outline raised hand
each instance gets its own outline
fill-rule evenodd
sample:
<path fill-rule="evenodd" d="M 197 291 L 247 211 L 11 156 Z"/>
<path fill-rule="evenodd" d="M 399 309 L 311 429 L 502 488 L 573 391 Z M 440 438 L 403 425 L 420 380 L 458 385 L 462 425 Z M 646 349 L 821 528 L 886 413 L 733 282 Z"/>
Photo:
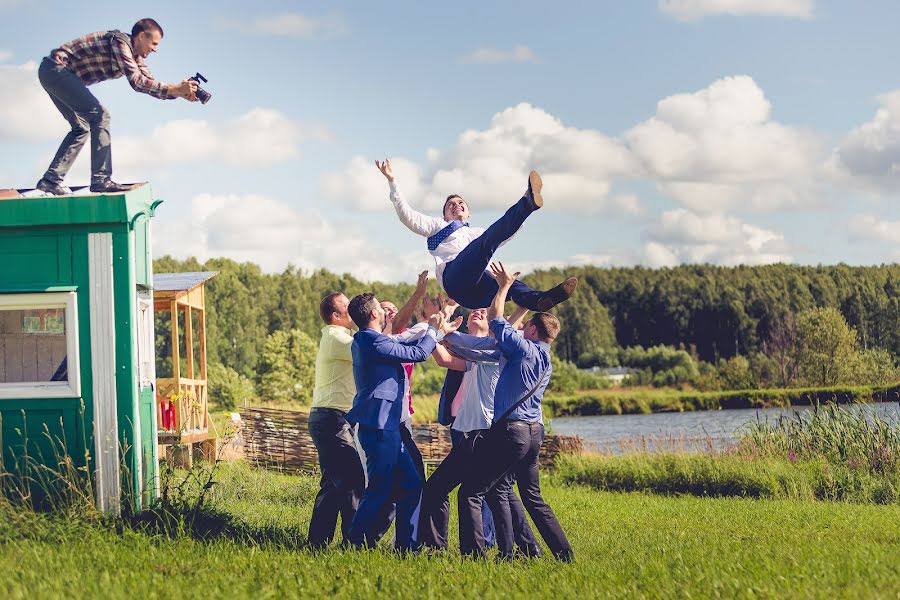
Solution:
<path fill-rule="evenodd" d="M 509 288 L 515 280 L 520 274 L 520 272 L 516 272 L 510 275 L 506 270 L 502 262 L 499 261 L 490 263 L 490 269 L 500 288 Z"/>
<path fill-rule="evenodd" d="M 392 169 L 391 164 L 389 159 L 385 159 L 384 161 L 380 162 L 376 159 L 375 163 L 380 172 L 386 177 L 389 182 L 393 182 L 395 178 Z"/>
<path fill-rule="evenodd" d="M 455 300 L 448 298 L 444 304 L 443 309 L 446 318 L 450 319 L 455 312 L 459 305 Z M 439 299 L 443 300 L 440 296 L 439 294 Z"/>
<path fill-rule="evenodd" d="M 438 311 L 428 317 L 428 324 L 436 330 L 441 331 L 446 322 L 446 318 L 444 316 L 442 312 Z"/>
<path fill-rule="evenodd" d="M 451 321 L 447 317 L 445 320 L 443 326 L 440 330 L 444 335 L 457 331 L 461 325 L 463 320 L 463 316 L 461 316 Z"/>
<path fill-rule="evenodd" d="M 417 282 L 415 291 L 415 295 L 419 296 L 423 296 L 426 291 L 429 273 L 427 269 L 419 274 Z"/>
<path fill-rule="evenodd" d="M 438 304 L 436 300 L 426 295 L 422 301 L 422 306 L 423 312 L 426 318 L 429 318 L 433 315 L 439 312 L 441 308 Z"/>

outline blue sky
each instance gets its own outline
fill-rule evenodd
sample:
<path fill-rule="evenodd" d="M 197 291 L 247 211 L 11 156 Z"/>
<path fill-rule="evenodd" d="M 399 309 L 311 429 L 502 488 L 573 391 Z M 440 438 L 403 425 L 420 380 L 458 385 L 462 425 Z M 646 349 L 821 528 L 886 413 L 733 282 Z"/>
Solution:
<path fill-rule="evenodd" d="M 114 28 L 126 30 L 141 16 L 157 18 L 167 34 L 148 64 L 158 80 L 175 82 L 200 70 L 214 99 L 207 105 L 158 100 L 133 92 L 122 78 L 91 87 L 112 115 L 114 177 L 121 181 L 149 180 L 164 204 L 153 227 L 156 254 L 253 260 L 272 272 L 291 265 L 352 273 L 364 279 L 413 280 L 417 271 L 433 266 L 423 241 L 397 223 L 374 158 L 393 157 L 403 192 L 413 206 L 436 214 L 445 195 L 459 192 L 470 202 L 474 223 L 485 227 L 522 193 L 528 169 L 536 168 L 544 175 L 546 205 L 499 254 L 519 269 L 572 264 L 664 266 L 690 262 L 762 264 L 769 262 L 874 264 L 900 261 L 900 89 L 896 76 L 898 2 L 874 1 L 864 4 L 810 0 L 654 0 L 630 2 L 395 2 L 388 4 L 345 2 L 158 2 L 148 9 L 127 3 L 0 0 L 0 187 L 32 187 L 67 129 L 36 81 L 36 64 L 50 49 L 83 33 Z M 65 183 L 76 185 L 88 181 L 87 148 Z"/>

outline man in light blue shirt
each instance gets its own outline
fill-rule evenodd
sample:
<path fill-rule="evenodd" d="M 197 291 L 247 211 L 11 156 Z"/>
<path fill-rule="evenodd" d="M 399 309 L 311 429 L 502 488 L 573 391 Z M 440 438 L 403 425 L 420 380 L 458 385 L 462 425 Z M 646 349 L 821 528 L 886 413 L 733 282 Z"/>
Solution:
<path fill-rule="evenodd" d="M 426 482 L 421 503 L 418 532 L 420 545 L 445 550 L 448 542 L 449 516 L 449 493 L 475 468 L 472 459 L 475 446 L 490 427 L 493 416 L 493 397 L 499 374 L 500 352 L 495 348 L 482 352 L 459 350 L 461 357 L 452 355 L 439 345 L 432 354 L 439 366 L 465 373 L 454 397 L 443 399 L 451 404 L 450 412 L 455 415 L 451 430 L 452 450 Z M 515 541 L 521 552 L 528 556 L 540 556 L 540 550 L 519 498 L 510 490 L 509 502 Z M 475 309 L 469 316 L 467 326 L 470 335 L 450 333 L 464 343 L 467 338 L 474 340 L 485 337 L 488 333 L 485 309 Z M 482 523 L 485 539 L 489 541 L 493 533 L 493 521 L 489 510 L 483 510 Z M 520 308 L 517 319 L 521 319 L 527 311 Z"/>
<path fill-rule="evenodd" d="M 490 266 L 500 288 L 488 311 L 489 327 L 506 362 L 501 370 L 495 393 L 493 424 L 483 443 L 476 446 L 473 456 L 474 473 L 463 481 L 459 492 L 460 504 L 460 548 L 463 553 L 483 557 L 485 547 L 481 514 L 483 501 L 487 499 L 495 520 L 498 547 L 502 558 L 512 558 L 514 533 L 509 501 L 513 474 L 517 480 L 523 503 L 544 540 L 555 557 L 567 561 L 575 559 L 573 550 L 552 510 L 544 501 L 540 493 L 538 459 L 544 435 L 540 403 L 551 376 L 550 345 L 560 330 L 559 321 L 550 313 L 536 313 L 526 324 L 521 334 L 502 316 L 507 293 L 518 274 L 509 275 L 500 264 Z"/>

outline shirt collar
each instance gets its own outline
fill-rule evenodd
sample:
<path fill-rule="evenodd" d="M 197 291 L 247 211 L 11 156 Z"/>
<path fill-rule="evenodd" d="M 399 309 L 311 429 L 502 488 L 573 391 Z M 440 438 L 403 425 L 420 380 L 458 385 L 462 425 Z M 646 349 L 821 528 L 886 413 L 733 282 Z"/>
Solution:
<path fill-rule="evenodd" d="M 343 326 L 331 324 L 327 324 L 321 329 L 322 333 L 326 332 L 333 329 L 341 332 L 345 332 L 349 334 L 351 333 L 351 330 Z"/>

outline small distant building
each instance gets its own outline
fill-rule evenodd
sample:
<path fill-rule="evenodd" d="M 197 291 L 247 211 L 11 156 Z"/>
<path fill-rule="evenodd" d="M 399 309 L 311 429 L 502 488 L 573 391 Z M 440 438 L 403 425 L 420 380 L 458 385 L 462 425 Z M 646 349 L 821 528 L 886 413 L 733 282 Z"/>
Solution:
<path fill-rule="evenodd" d="M 596 375 L 600 375 L 604 377 L 614 385 L 621 385 L 626 379 L 630 377 L 633 372 L 632 370 L 626 367 L 603 367 L 596 366 L 583 370 Z"/>

